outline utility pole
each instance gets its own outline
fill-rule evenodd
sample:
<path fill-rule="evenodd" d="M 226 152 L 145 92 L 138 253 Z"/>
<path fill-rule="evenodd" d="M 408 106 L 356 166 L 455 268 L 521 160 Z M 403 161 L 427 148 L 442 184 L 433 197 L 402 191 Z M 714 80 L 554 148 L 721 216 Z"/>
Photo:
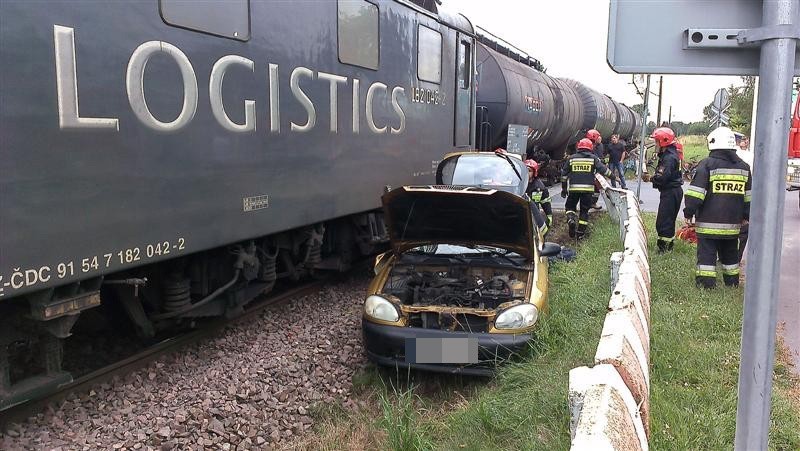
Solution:
<path fill-rule="evenodd" d="M 638 179 L 636 194 L 637 199 L 640 199 L 640 194 L 642 182 L 642 177 L 645 160 L 646 147 L 645 144 L 645 138 L 647 126 L 648 111 L 648 107 L 650 88 L 651 75 L 647 73 L 646 80 L 646 87 L 644 97 L 642 120 L 642 125 L 640 139 L 640 151 L 638 169 L 637 173 Z"/>
<path fill-rule="evenodd" d="M 663 85 L 663 75 L 661 75 L 659 79 L 658 105 L 656 125 L 658 127 L 660 127 L 662 123 L 661 120 L 662 101 Z"/>
<path fill-rule="evenodd" d="M 671 119 L 672 113 L 672 107 L 670 104 L 669 108 L 668 121 L 670 124 L 672 123 Z"/>

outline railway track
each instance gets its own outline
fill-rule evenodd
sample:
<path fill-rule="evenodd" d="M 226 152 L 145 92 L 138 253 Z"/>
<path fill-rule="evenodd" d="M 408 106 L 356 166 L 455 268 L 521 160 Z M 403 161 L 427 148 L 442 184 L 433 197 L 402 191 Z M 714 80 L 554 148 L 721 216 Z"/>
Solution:
<path fill-rule="evenodd" d="M 355 265 L 348 272 L 310 281 L 304 284 L 270 296 L 265 296 L 254 302 L 239 316 L 229 319 L 221 319 L 211 322 L 200 328 L 183 334 L 168 338 L 137 353 L 119 361 L 83 375 L 54 391 L 45 395 L 8 408 L 0 412 L 0 430 L 4 429 L 11 423 L 19 422 L 44 410 L 48 405 L 62 401 L 72 394 L 88 393 L 93 387 L 110 380 L 115 376 L 127 374 L 145 367 L 158 358 L 180 350 L 189 345 L 212 337 L 226 327 L 255 317 L 267 308 L 284 303 L 292 299 L 312 294 L 320 290 L 325 283 L 356 270 L 365 268 L 365 261 Z"/>

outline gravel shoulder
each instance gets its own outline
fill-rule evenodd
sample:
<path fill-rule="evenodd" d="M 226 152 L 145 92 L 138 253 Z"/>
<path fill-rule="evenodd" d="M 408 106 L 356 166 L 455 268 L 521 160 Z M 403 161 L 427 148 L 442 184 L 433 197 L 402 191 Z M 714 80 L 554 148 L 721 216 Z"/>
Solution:
<path fill-rule="evenodd" d="M 343 281 L 328 284 L 321 292 L 268 308 L 257 318 L 228 327 L 216 337 L 160 359 L 146 368 L 99 386 L 84 396 L 76 396 L 0 433 L 0 449 L 266 449 L 287 446 L 315 423 L 310 411 L 326 405 L 354 406 L 354 401 L 350 399 L 353 375 L 367 364 L 361 346 L 360 314 L 369 277 L 362 272 Z"/>

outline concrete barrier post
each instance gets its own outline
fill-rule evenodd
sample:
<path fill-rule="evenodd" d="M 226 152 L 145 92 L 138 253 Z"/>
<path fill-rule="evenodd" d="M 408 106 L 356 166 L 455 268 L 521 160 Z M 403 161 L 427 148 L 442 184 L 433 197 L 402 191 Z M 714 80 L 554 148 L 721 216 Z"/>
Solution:
<path fill-rule="evenodd" d="M 617 283 L 619 276 L 619 270 L 623 260 L 623 252 L 613 252 L 610 259 L 611 271 L 611 287 L 612 293 Z"/>
<path fill-rule="evenodd" d="M 609 215 L 618 222 L 624 251 L 612 253 L 611 259 L 611 293 L 606 316 L 595 356 L 595 366 L 575 368 L 569 373 L 569 388 L 570 430 L 572 441 L 571 450 L 647 450 L 650 421 L 649 401 L 650 389 L 649 361 L 650 353 L 650 277 L 646 235 L 638 200 L 631 191 L 612 188 L 604 178 L 597 176 Z"/>

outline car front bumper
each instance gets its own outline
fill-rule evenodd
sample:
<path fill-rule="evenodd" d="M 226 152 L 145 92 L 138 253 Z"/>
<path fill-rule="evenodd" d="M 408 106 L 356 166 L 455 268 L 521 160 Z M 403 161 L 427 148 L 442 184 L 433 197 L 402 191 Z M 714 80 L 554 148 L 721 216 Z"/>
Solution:
<path fill-rule="evenodd" d="M 411 368 L 429 371 L 453 373 L 481 376 L 491 376 L 496 365 L 528 348 L 528 344 L 533 334 L 500 334 L 457 332 L 445 330 L 390 326 L 377 324 L 362 318 L 362 327 L 365 349 L 369 359 L 379 365 L 400 368 Z M 406 340 L 419 338 L 463 338 L 477 341 L 478 351 L 478 362 L 463 364 L 441 363 L 419 363 L 406 361 Z"/>

